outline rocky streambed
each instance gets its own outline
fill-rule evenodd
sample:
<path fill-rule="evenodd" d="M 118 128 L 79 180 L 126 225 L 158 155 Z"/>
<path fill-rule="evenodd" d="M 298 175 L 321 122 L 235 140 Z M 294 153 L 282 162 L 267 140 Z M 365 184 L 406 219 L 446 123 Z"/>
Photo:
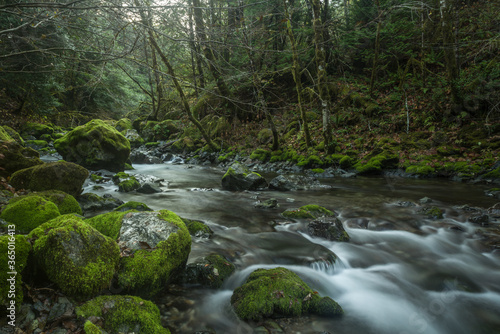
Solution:
<path fill-rule="evenodd" d="M 118 183 L 126 181 L 123 175 L 113 178 L 114 173 L 94 172 L 84 184 L 84 193 L 92 193 L 105 199 L 105 206 L 91 206 L 97 202 L 89 197 L 85 207 L 80 196 L 83 213 L 90 220 L 127 202 L 144 203 L 141 212 L 124 218 L 131 226 L 140 216 L 154 223 L 166 215 L 149 213 L 169 210 L 181 217 L 188 228 L 201 221 L 207 229 L 191 233 L 191 247 L 184 272 L 174 271 L 177 279 L 171 279 L 166 289 L 153 296 L 144 296 L 143 291 L 124 285 L 111 286 L 104 294 L 132 291 L 154 302 L 159 309 L 158 320 L 173 333 L 449 333 L 494 333 L 500 326 L 500 240 L 498 199 L 485 194 L 489 186 L 465 184 L 438 179 L 420 180 L 395 177 L 367 177 L 347 178 L 337 175 L 291 189 L 223 190 L 221 180 L 227 169 L 209 166 L 168 163 L 134 165 L 135 170 L 126 172 L 137 180 L 141 188 L 150 182 L 157 190 L 144 192 L 134 189 L 119 191 Z M 268 318 L 264 313 L 257 317 L 248 316 L 234 307 L 233 295 L 251 276 L 253 281 L 261 278 L 252 274 L 260 269 L 269 270 L 270 278 L 291 279 L 290 271 L 307 285 L 295 299 L 303 305 L 312 305 L 317 296 L 334 300 L 343 310 L 343 316 L 321 313 L 318 306 L 308 306 L 299 312 L 283 288 L 265 283 L 273 300 L 288 301 L 281 311 Z M 75 308 L 86 314 L 79 301 L 69 300 L 58 292 L 35 290 L 30 296 L 34 302 L 24 306 L 24 332 L 43 332 L 37 324 L 43 323 L 55 333 L 72 333 L 79 329 Z M 268 169 L 261 175 L 269 184 L 278 174 Z M 156 246 L 150 243 L 139 245 L 145 253 Z M 334 304 L 326 300 L 327 310 L 335 311 Z M 108 309 L 110 303 L 103 298 L 101 308 Z M 326 209 L 316 216 L 315 206 Z M 129 298 L 128 305 L 143 304 Z M 179 228 L 174 223 L 169 233 Z M 133 246 L 121 247 L 122 252 Z M 253 303 L 243 299 L 242 304 Z"/>

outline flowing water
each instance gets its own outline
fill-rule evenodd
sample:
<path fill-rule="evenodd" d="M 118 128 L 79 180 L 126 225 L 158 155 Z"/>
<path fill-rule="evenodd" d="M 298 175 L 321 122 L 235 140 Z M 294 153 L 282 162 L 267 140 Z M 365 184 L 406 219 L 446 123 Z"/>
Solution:
<path fill-rule="evenodd" d="M 275 191 L 247 192 L 232 192 L 220 190 L 220 181 L 224 171 L 217 168 L 197 166 L 164 164 L 160 165 L 137 165 L 132 173 L 164 179 L 163 193 L 149 195 L 115 192 L 116 186 L 107 185 L 101 190 L 85 189 L 101 195 L 108 193 L 125 201 L 133 200 L 145 203 L 153 209 L 168 209 L 186 218 L 203 220 L 215 233 L 211 239 L 194 238 L 189 262 L 211 252 L 218 252 L 235 263 L 237 270 L 218 291 L 195 287 L 181 286 L 158 298 L 162 313 L 173 333 L 192 333 L 211 327 L 219 333 L 252 333 L 252 327 L 238 320 L 231 310 L 229 301 L 233 290 L 242 284 L 254 269 L 281 266 L 291 269 L 322 296 L 330 296 L 344 308 L 345 316 L 334 319 L 311 317 L 280 323 L 287 333 L 312 333 L 316 332 L 345 333 L 500 333 L 500 254 L 488 251 L 480 245 L 474 233 L 478 226 L 467 222 L 463 212 L 455 207 L 465 204 L 487 208 L 497 202 L 483 194 L 485 186 L 463 184 L 441 180 L 422 180 L 387 178 L 328 179 L 321 182 L 334 187 L 316 191 L 279 192 Z M 283 210 L 308 204 L 318 204 L 337 212 L 351 238 L 351 242 L 333 242 L 307 236 L 304 222 L 288 222 L 279 215 Z M 399 205 L 400 201 L 416 202 L 427 195 L 435 204 L 445 210 L 445 219 L 432 221 L 417 213 L 417 207 Z M 254 208 L 254 202 L 275 197 L 281 207 L 273 209 Z M 334 264 L 332 252 L 338 257 Z M 268 180 L 274 175 L 265 175 Z"/>

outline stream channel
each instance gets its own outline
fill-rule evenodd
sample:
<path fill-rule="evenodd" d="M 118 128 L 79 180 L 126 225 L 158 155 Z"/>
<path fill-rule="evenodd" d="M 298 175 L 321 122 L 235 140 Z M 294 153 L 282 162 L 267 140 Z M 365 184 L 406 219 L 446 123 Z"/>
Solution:
<path fill-rule="evenodd" d="M 282 266 L 291 269 L 322 296 L 330 296 L 341 305 L 345 313 L 343 317 L 333 319 L 310 317 L 278 322 L 289 333 L 500 333 L 500 253 L 488 251 L 478 243 L 475 231 L 479 226 L 468 222 L 463 210 L 457 209 L 460 204 L 487 208 L 499 201 L 483 195 L 488 186 L 467 184 L 438 179 L 423 180 L 376 177 L 340 178 L 321 179 L 321 183 L 333 187 L 319 190 L 281 192 L 268 190 L 256 192 L 232 192 L 222 190 L 220 183 L 224 170 L 214 167 L 166 164 L 154 165 L 136 165 L 130 174 L 155 176 L 164 180 L 163 192 L 151 195 L 118 192 L 113 184 L 105 184 L 103 189 L 93 190 L 89 183 L 84 190 L 102 195 L 110 194 L 124 201 L 140 201 L 155 210 L 168 209 L 185 218 L 202 220 L 215 232 L 211 239 L 193 238 L 189 263 L 212 252 L 217 252 L 233 262 L 238 269 L 217 291 L 193 286 L 174 286 L 156 299 L 166 325 L 175 333 L 196 333 L 210 328 L 219 333 L 253 333 L 252 326 L 240 321 L 232 311 L 229 301 L 233 290 L 242 284 L 254 269 Z M 287 221 L 279 215 L 287 208 L 296 208 L 308 204 L 317 204 L 336 211 L 351 239 L 347 242 L 334 242 L 308 236 L 305 223 Z M 419 199 L 427 196 L 433 199 L 433 203 L 445 211 L 444 219 L 432 220 L 418 213 Z M 277 198 L 280 208 L 267 209 L 255 208 L 253 203 L 270 198 Z M 400 205 L 402 200 L 417 203 L 417 207 Z M 276 175 L 264 175 L 268 181 Z M 332 252 L 338 257 L 334 264 Z"/>

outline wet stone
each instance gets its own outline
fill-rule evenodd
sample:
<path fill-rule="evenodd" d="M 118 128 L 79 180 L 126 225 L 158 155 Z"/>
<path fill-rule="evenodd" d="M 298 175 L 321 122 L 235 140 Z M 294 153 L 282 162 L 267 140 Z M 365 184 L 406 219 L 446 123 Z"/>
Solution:
<path fill-rule="evenodd" d="M 144 184 L 139 188 L 138 187 L 137 192 L 147 194 L 157 193 L 162 192 L 161 188 L 157 185 L 149 182 Z"/>
<path fill-rule="evenodd" d="M 167 240 L 170 235 L 178 230 L 178 227 L 159 218 L 157 212 L 142 212 L 140 213 L 130 213 L 125 216 L 122 222 L 119 239 L 120 241 L 120 247 L 125 247 L 131 249 L 155 248 L 159 242 Z"/>

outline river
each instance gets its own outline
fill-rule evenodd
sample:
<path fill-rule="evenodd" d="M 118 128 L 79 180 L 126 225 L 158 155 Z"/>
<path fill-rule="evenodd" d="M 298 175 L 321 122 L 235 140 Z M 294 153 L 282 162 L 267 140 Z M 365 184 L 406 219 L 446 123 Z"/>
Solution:
<path fill-rule="evenodd" d="M 274 191 L 248 192 L 232 192 L 221 190 L 220 183 L 224 170 L 215 167 L 163 164 L 159 165 L 137 165 L 129 174 L 150 175 L 165 180 L 162 193 L 147 195 L 136 193 L 118 193 L 114 185 L 106 184 L 102 190 L 92 190 L 89 184 L 85 190 L 102 195 L 108 193 L 124 201 L 140 201 L 155 209 L 168 209 L 185 218 L 203 220 L 215 233 L 211 239 L 194 238 L 189 262 L 211 252 L 219 252 L 237 265 L 237 270 L 218 291 L 189 286 L 174 286 L 156 300 L 164 317 L 165 324 L 175 333 L 192 333 L 212 327 L 217 333 L 252 333 L 252 327 L 238 320 L 232 311 L 229 302 L 233 290 L 242 284 L 254 269 L 281 266 L 291 269 L 322 296 L 330 296 L 344 308 L 345 316 L 334 319 L 307 317 L 297 321 L 279 322 L 287 333 L 500 333 L 500 253 L 487 251 L 478 241 L 475 231 L 479 226 L 467 222 L 465 213 L 456 206 L 467 205 L 488 208 L 497 202 L 483 194 L 487 186 L 465 184 L 438 179 L 424 180 L 379 177 L 337 178 L 320 180 L 333 188 L 313 191 L 280 192 Z M 337 212 L 351 238 L 350 242 L 333 242 L 311 237 L 306 233 L 306 222 L 288 222 L 279 215 L 286 209 L 307 204 L 317 204 Z M 401 201 L 418 203 L 422 197 L 430 197 L 445 213 L 445 219 L 432 220 L 417 212 L 419 207 L 401 205 Z M 272 209 L 254 208 L 254 202 L 271 198 L 277 198 L 280 207 Z M 338 257 L 334 264 L 332 252 Z M 269 180 L 274 175 L 264 175 Z"/>

